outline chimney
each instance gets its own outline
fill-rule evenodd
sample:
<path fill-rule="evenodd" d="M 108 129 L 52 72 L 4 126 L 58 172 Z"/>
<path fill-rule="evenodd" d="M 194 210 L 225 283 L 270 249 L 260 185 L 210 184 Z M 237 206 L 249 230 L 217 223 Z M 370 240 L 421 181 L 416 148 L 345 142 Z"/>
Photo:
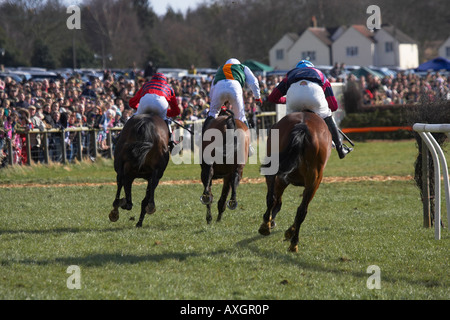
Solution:
<path fill-rule="evenodd" d="M 311 21 L 311 26 L 315 28 L 317 27 L 317 20 L 315 16 L 312 16 Z"/>

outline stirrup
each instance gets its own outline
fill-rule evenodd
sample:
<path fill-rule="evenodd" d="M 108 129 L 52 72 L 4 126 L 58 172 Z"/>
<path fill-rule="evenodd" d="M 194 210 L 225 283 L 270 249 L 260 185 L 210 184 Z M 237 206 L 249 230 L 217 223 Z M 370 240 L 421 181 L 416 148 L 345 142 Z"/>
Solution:
<path fill-rule="evenodd" d="M 339 149 L 338 150 L 338 154 L 340 159 L 346 158 L 345 157 L 346 155 L 352 151 L 353 151 L 353 148 L 346 146 L 348 145 L 342 144 L 341 148 Z"/>

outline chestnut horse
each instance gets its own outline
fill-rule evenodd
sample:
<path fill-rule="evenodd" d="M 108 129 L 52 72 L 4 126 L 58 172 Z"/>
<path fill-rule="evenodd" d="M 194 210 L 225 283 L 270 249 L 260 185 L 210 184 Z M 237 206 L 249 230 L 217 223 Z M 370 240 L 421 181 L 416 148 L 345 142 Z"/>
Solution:
<path fill-rule="evenodd" d="M 137 178 L 142 178 L 148 181 L 146 194 L 141 204 L 141 211 L 139 220 L 135 227 L 141 227 L 146 213 L 151 214 L 156 211 L 154 199 L 155 190 L 167 166 L 169 159 L 169 150 L 168 145 L 169 135 L 167 125 L 163 119 L 158 116 L 149 114 L 140 114 L 132 117 L 127 121 L 120 135 L 115 148 L 114 155 L 114 168 L 117 174 L 117 190 L 116 197 L 113 203 L 113 209 L 109 215 L 109 219 L 114 222 L 119 219 L 119 207 L 127 210 L 131 210 L 133 205 L 131 192 L 133 181 Z M 121 190 L 124 186 L 125 198 L 120 198 Z"/>
<path fill-rule="evenodd" d="M 302 201 L 298 208 L 293 225 L 285 233 L 285 239 L 291 241 L 289 251 L 298 252 L 299 229 L 306 216 L 309 203 L 313 198 L 323 178 L 323 173 L 331 152 L 332 140 L 328 127 L 322 118 L 311 112 L 296 112 L 287 115 L 274 125 L 271 130 L 279 130 L 279 168 L 276 175 L 266 175 L 267 194 L 266 199 L 267 210 L 263 216 L 263 221 L 258 232 L 263 235 L 269 235 L 275 224 L 275 217 L 281 208 L 283 192 L 289 184 L 304 187 Z M 278 150 L 271 150 L 271 132 L 269 132 L 267 144 L 267 155 L 271 156 Z"/>
<path fill-rule="evenodd" d="M 204 187 L 204 191 L 200 199 L 202 203 L 207 206 L 207 211 L 206 220 L 209 225 L 212 221 L 211 206 L 213 199 L 211 188 L 212 180 L 223 178 L 223 184 L 221 196 L 218 202 L 218 214 L 217 221 L 220 221 L 227 205 L 230 210 L 234 210 L 237 206 L 236 193 L 237 188 L 242 177 L 244 167 L 248 159 L 248 153 L 250 141 L 250 132 L 247 126 L 242 121 L 235 119 L 232 111 L 222 109 L 218 117 L 211 121 L 208 127 L 204 130 L 202 142 L 202 150 L 201 179 Z M 231 188 L 231 196 L 229 202 L 226 201 L 230 190 Z M 216 133 L 214 140 L 208 133 Z M 221 138 L 217 142 L 216 138 Z M 212 148 L 214 143 L 215 148 Z"/>

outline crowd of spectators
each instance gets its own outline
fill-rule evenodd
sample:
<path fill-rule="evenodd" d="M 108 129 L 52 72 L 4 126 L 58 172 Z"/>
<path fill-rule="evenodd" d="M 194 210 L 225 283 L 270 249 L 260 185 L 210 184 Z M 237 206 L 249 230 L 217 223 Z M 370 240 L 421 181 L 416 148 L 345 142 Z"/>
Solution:
<path fill-rule="evenodd" d="M 99 129 L 98 144 L 100 149 L 108 149 L 105 141 L 106 133 L 109 128 L 123 126 L 135 111 L 128 106 L 129 100 L 145 82 L 144 72 L 133 72 L 133 77 L 118 76 L 110 71 L 105 71 L 101 81 L 98 77 L 83 81 L 80 74 L 55 79 L 33 80 L 17 82 L 10 77 L 0 80 L 0 163 L 4 155 L 5 140 L 10 139 L 14 148 L 14 163 L 26 163 L 27 159 L 24 134 L 16 133 L 18 129 L 26 130 L 36 128 L 41 130 L 56 128 L 87 127 Z M 402 104 L 417 103 L 423 95 L 433 100 L 449 95 L 450 76 L 443 76 L 438 73 L 430 73 L 425 76 L 399 73 L 395 76 L 387 76 L 380 78 L 370 75 L 357 78 L 351 74 L 347 74 L 341 69 L 332 71 L 328 76 L 331 82 L 350 82 L 358 86 L 364 105 Z M 209 94 L 211 86 L 212 74 L 205 78 L 189 76 L 178 79 L 170 78 L 169 82 L 174 89 L 182 111 L 177 121 L 185 121 L 206 118 L 210 101 Z M 276 75 L 266 76 L 258 75 L 263 102 L 285 75 Z M 261 110 L 254 100 L 251 91 L 244 91 L 245 110 L 250 125 L 254 127 L 258 125 L 255 115 Z M 43 148 L 40 135 L 35 135 L 30 143 L 32 149 Z M 66 139 L 69 146 L 75 135 L 69 133 Z M 42 162 L 42 157 L 33 160 Z"/>
<path fill-rule="evenodd" d="M 362 106 L 377 105 L 403 105 L 416 104 L 424 100 L 433 101 L 445 99 L 450 101 L 450 72 L 446 75 L 439 72 L 429 72 L 425 75 L 421 75 L 414 73 L 399 72 L 381 77 L 371 73 L 357 77 L 353 74 L 344 74 L 341 68 L 337 69 L 337 72 L 333 78 L 333 71 L 336 71 L 336 65 L 331 71 L 328 77 L 331 82 L 344 82 L 349 83 L 356 87 L 361 99 Z"/>

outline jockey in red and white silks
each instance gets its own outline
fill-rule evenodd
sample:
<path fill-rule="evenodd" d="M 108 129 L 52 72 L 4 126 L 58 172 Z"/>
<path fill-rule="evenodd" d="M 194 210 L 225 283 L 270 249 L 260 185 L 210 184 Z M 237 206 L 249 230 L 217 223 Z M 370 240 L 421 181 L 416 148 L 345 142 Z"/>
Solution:
<path fill-rule="evenodd" d="M 313 65 L 310 61 L 302 60 L 297 64 L 295 68 L 289 71 L 286 76 L 269 95 L 268 100 L 274 103 L 286 104 L 287 113 L 309 110 L 317 114 L 324 119 L 332 135 L 333 141 L 341 159 L 345 157 L 347 153 L 351 152 L 353 149 L 342 144 L 336 124 L 331 114 L 338 109 L 338 104 L 329 81 L 323 73 Z"/>

